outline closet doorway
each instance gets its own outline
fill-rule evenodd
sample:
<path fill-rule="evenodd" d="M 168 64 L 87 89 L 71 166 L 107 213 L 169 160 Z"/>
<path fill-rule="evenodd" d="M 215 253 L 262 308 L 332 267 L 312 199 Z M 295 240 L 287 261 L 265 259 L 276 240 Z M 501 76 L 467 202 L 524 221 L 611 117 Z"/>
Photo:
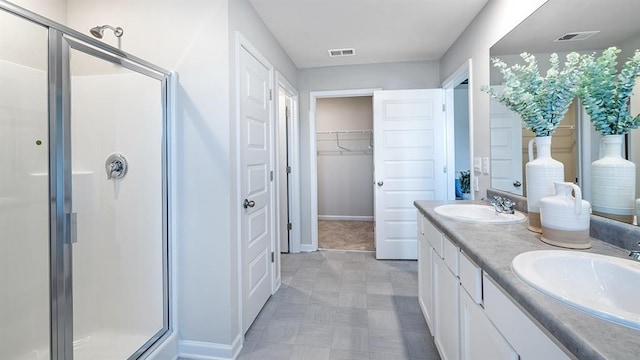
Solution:
<path fill-rule="evenodd" d="M 373 96 L 362 96 L 336 97 L 318 98 L 316 104 L 316 134 L 318 217 L 318 248 L 322 249 L 374 251 L 374 215 L 373 162 Z"/>

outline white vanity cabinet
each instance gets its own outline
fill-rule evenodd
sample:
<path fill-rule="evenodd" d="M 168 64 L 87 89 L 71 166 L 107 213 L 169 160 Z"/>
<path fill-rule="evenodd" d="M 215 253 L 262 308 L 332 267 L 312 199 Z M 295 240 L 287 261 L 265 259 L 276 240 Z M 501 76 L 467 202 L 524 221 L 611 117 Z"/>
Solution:
<path fill-rule="evenodd" d="M 459 250 L 421 214 L 418 212 L 418 226 L 419 250 L 418 254 L 419 302 L 424 315 L 437 347 L 443 359 L 456 360 L 460 358 L 459 306 L 460 284 L 458 276 L 458 256 Z"/>
<path fill-rule="evenodd" d="M 419 303 L 442 359 L 451 360 L 463 359 L 468 360 L 480 359 L 505 360 L 532 359 L 569 359 L 565 352 L 544 333 L 485 273 L 428 220 L 418 211 L 418 228 L 419 250 L 418 255 Z"/>

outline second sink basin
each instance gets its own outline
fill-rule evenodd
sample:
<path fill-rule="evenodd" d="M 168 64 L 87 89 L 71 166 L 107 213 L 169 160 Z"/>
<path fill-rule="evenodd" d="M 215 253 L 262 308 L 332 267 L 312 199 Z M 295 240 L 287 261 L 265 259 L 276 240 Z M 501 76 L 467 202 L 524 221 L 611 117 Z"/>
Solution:
<path fill-rule="evenodd" d="M 492 224 L 509 224 L 522 222 L 527 218 L 524 214 L 517 211 L 513 214 L 509 214 L 497 213 L 493 206 L 478 204 L 473 204 L 466 203 L 462 204 L 452 204 L 442 205 L 435 208 L 434 211 L 440 215 L 453 219 L 468 222 Z"/>
<path fill-rule="evenodd" d="M 640 329 L 640 283 L 640 264 L 630 260 L 596 254 L 562 250 L 541 250 L 522 253 L 514 258 L 512 262 L 512 269 L 521 279 L 533 287 L 554 298 L 566 304 L 588 313 L 631 328 Z"/>

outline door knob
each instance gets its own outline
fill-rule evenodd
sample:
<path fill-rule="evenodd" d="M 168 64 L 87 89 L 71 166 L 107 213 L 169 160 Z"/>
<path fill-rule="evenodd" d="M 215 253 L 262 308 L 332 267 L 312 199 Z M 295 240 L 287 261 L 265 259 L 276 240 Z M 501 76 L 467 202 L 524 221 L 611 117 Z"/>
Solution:
<path fill-rule="evenodd" d="M 384 183 L 382 182 L 384 181 L 378 181 L 377 184 L 379 187 L 382 187 Z"/>
<path fill-rule="evenodd" d="M 243 207 L 246 209 L 249 207 L 253 208 L 255 205 L 255 201 L 246 199 L 244 199 Z"/>
<path fill-rule="evenodd" d="M 513 182 L 513 186 L 516 187 L 520 187 L 522 185 L 521 182 L 516 180 L 516 181 Z"/>

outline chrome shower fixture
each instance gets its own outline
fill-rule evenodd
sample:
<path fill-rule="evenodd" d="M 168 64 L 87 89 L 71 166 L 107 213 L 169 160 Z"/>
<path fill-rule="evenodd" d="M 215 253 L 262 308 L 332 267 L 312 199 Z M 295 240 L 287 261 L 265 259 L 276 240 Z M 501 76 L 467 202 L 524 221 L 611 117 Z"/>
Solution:
<path fill-rule="evenodd" d="M 103 38 L 103 33 L 105 29 L 111 29 L 114 33 L 115 36 L 119 38 L 123 35 L 123 29 L 120 27 L 115 27 L 108 25 L 104 25 L 100 26 L 97 26 L 90 29 L 90 33 L 95 37 L 99 39 Z"/>

